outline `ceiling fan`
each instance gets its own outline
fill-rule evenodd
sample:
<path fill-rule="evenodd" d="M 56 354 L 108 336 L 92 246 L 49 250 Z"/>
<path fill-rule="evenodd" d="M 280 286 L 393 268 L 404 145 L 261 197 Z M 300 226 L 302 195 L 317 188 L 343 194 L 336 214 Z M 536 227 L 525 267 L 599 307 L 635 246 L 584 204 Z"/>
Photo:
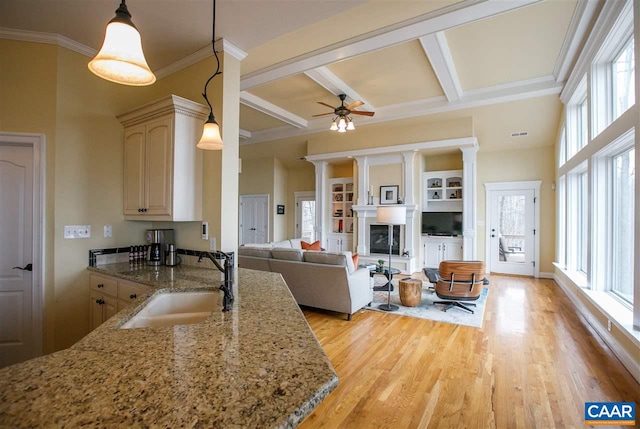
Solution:
<path fill-rule="evenodd" d="M 338 96 L 341 101 L 341 105 L 337 107 L 334 107 L 326 103 L 318 101 L 317 103 L 330 108 L 333 109 L 333 112 L 321 114 L 313 115 L 313 117 L 325 116 L 330 115 L 334 115 L 344 117 L 352 114 L 359 115 L 370 116 L 374 116 L 375 112 L 361 111 L 352 110 L 364 104 L 362 101 L 358 100 L 346 106 L 344 105 L 344 101 L 346 98 L 346 94 L 339 94 Z"/>

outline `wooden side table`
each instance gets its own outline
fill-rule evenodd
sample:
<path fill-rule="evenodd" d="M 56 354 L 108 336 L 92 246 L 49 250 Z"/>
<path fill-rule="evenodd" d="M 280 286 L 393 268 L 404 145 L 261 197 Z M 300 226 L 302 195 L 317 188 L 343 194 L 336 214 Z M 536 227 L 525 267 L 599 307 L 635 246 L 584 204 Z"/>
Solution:
<path fill-rule="evenodd" d="M 410 307 L 415 307 L 419 305 L 421 300 L 422 288 L 422 281 L 418 279 L 403 279 L 399 281 L 399 292 L 400 300 L 403 306 Z"/>

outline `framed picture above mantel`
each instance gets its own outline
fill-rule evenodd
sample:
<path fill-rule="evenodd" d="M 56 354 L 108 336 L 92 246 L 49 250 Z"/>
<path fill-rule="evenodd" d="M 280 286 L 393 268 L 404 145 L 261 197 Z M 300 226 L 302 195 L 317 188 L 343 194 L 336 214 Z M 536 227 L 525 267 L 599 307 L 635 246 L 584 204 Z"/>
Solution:
<path fill-rule="evenodd" d="M 384 186 L 380 186 L 380 205 L 391 204 L 398 204 L 398 199 L 399 185 L 386 185 Z"/>

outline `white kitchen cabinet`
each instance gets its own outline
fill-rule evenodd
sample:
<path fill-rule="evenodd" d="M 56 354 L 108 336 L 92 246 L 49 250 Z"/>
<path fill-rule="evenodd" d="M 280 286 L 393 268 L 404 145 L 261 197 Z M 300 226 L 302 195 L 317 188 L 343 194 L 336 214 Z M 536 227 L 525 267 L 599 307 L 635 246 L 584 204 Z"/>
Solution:
<path fill-rule="evenodd" d="M 202 221 L 202 152 L 196 146 L 209 110 L 200 104 L 172 95 L 118 116 L 125 129 L 124 134 L 124 188 L 123 211 L 126 220 L 185 221 Z"/>
<path fill-rule="evenodd" d="M 463 193 L 462 170 L 449 170 L 445 171 L 424 172 L 422 175 L 422 211 L 446 211 L 463 212 Z"/>
<path fill-rule="evenodd" d="M 352 251 L 353 239 L 351 234 L 327 234 L 327 250 L 333 252 Z"/>
<path fill-rule="evenodd" d="M 119 279 L 112 277 L 92 273 L 90 276 L 90 298 L 89 302 L 90 308 L 90 326 L 91 330 L 95 329 L 118 312 L 127 306 L 134 300 L 146 294 L 151 288 L 148 286 Z"/>
<path fill-rule="evenodd" d="M 423 267 L 433 268 L 437 268 L 442 260 L 463 260 L 463 241 L 461 237 L 424 236 L 422 236 L 423 258 L 422 257 Z"/>

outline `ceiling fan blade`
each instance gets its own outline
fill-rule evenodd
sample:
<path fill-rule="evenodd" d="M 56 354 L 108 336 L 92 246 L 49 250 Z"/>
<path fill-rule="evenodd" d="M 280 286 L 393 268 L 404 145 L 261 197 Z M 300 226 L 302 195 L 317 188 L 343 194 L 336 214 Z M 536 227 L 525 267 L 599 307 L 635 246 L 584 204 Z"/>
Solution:
<path fill-rule="evenodd" d="M 374 116 L 375 112 L 359 111 L 351 111 L 350 115 L 351 114 L 367 116 Z"/>
<path fill-rule="evenodd" d="M 346 106 L 345 105 L 346 109 L 351 110 L 358 107 L 363 105 L 364 104 L 362 101 L 358 100 Z"/>
<path fill-rule="evenodd" d="M 312 115 L 312 117 L 318 117 L 322 116 L 335 115 L 335 113 L 333 112 L 329 112 L 331 113 L 328 113 Z"/>
<path fill-rule="evenodd" d="M 330 108 L 333 110 L 335 110 L 335 107 L 323 102 L 318 101 L 317 103 Z"/>

